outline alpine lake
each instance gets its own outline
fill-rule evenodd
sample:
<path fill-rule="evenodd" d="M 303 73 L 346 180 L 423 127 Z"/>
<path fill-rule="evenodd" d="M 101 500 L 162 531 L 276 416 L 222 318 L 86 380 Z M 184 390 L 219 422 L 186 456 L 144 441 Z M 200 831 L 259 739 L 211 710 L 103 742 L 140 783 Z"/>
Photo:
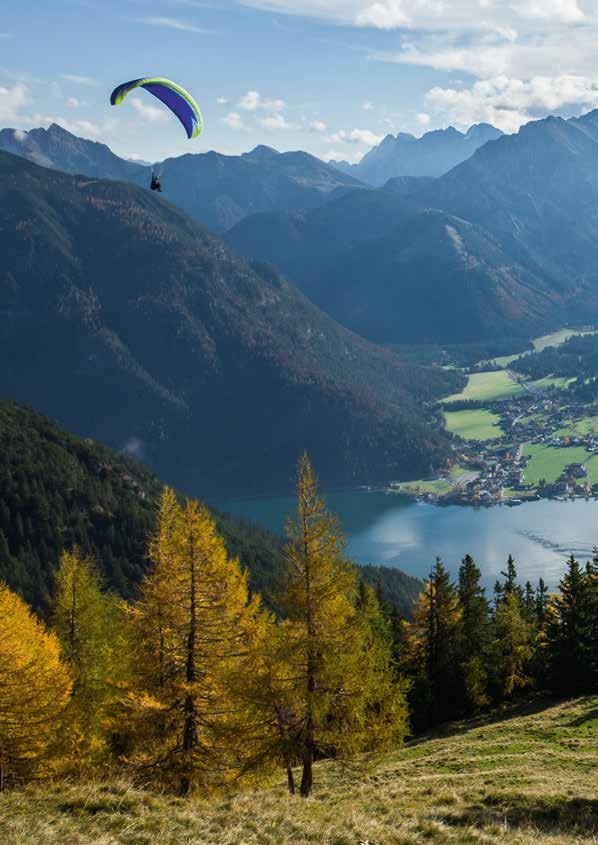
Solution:
<path fill-rule="evenodd" d="M 535 584 L 541 576 L 552 590 L 556 587 L 563 573 L 565 560 L 572 552 L 582 561 L 589 559 L 598 540 L 598 501 L 593 499 L 547 500 L 528 502 L 516 507 L 497 505 L 490 507 L 439 506 L 418 501 L 409 496 L 386 491 L 358 489 L 330 493 L 325 497 L 330 510 L 337 513 L 348 541 L 347 556 L 356 563 L 395 567 L 419 578 L 426 578 L 436 557 L 440 556 L 452 574 L 456 575 L 459 564 L 465 554 L 472 554 L 482 572 L 485 585 L 490 589 L 503 570 L 509 553 L 515 557 L 520 581 Z M 276 533 L 284 533 L 285 524 L 295 505 L 291 496 L 221 502 L 219 506 L 233 514 L 255 522 Z"/>

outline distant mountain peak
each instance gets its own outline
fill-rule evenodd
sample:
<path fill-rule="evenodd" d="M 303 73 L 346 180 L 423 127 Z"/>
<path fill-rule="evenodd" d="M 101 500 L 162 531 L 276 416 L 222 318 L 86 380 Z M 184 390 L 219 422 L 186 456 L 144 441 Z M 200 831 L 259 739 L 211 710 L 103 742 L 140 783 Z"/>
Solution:
<path fill-rule="evenodd" d="M 280 155 L 279 151 L 266 145 L 257 145 L 255 148 L 248 152 L 243 154 L 243 158 L 261 160 L 265 160 Z"/>
<path fill-rule="evenodd" d="M 501 136 L 502 132 L 491 125 L 482 123 L 472 126 L 465 134 L 452 126 L 442 129 L 431 130 L 418 138 L 408 133 L 399 132 L 396 136 L 388 135 L 365 155 L 357 165 L 348 165 L 342 161 L 332 163 L 340 170 L 362 181 L 375 186 L 382 186 L 392 179 L 398 177 L 439 177 L 471 156 L 480 146 Z"/>

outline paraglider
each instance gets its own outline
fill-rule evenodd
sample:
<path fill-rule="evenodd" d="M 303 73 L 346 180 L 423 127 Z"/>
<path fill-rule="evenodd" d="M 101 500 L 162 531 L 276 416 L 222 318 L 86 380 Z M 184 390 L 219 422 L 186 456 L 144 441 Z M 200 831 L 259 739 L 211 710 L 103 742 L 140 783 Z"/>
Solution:
<path fill-rule="evenodd" d="M 138 88 L 143 88 L 166 105 L 181 123 L 189 139 L 198 137 L 203 130 L 203 121 L 201 113 L 197 104 L 191 95 L 180 86 L 168 79 L 159 77 L 148 77 L 130 81 L 117 86 L 111 94 L 110 101 L 112 105 L 120 105 L 130 92 Z M 162 191 L 159 175 L 152 174 L 151 189 L 160 192 Z"/>

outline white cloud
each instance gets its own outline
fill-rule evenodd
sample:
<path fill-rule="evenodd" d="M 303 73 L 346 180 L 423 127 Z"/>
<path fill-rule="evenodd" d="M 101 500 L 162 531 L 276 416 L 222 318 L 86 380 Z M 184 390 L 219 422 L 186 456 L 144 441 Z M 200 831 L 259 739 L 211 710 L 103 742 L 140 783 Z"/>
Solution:
<path fill-rule="evenodd" d="M 218 97 L 217 99 L 217 103 L 220 105 L 224 105 L 228 104 L 228 99 L 224 97 Z"/>
<path fill-rule="evenodd" d="M 231 130 L 237 131 L 243 129 L 244 125 L 240 114 L 236 112 L 229 112 L 222 120 Z"/>
<path fill-rule="evenodd" d="M 298 16 L 313 17 L 353 26 L 383 29 L 400 29 L 405 28 L 446 30 L 457 25 L 464 30 L 480 28 L 489 23 L 510 21 L 514 19 L 544 20 L 552 23 L 574 24 L 588 19 L 593 0 L 237 0 L 241 5 Z"/>
<path fill-rule="evenodd" d="M 345 144 L 357 144 L 361 145 L 374 146 L 380 143 L 382 138 L 371 131 L 366 129 L 360 129 L 356 128 L 348 131 L 340 130 L 330 135 L 328 139 L 329 143 L 334 144 L 342 143 Z"/>
<path fill-rule="evenodd" d="M 163 122 L 169 119 L 166 111 L 163 108 L 146 103 L 142 99 L 135 97 L 131 98 L 131 103 L 136 112 L 145 120 L 152 122 Z"/>
<path fill-rule="evenodd" d="M 187 21 L 172 17 L 154 16 L 139 19 L 139 22 L 149 25 L 193 33 L 204 33 L 207 31 Z"/>
<path fill-rule="evenodd" d="M 585 20 L 586 16 L 580 8 L 578 4 L 578 0 L 513 0 L 510 7 L 523 18 L 538 19 L 542 19 L 553 22 L 558 21 L 564 23 L 576 23 Z"/>
<path fill-rule="evenodd" d="M 12 88 L 8 88 L 0 86 L 0 123 L 5 124 L 11 122 L 20 122 L 20 113 L 22 108 L 29 104 L 30 100 L 29 92 L 25 86 L 21 84 L 16 84 Z"/>
<path fill-rule="evenodd" d="M 327 131 L 327 124 L 320 120 L 315 120 L 310 123 L 309 128 L 311 132 L 320 133 Z"/>
<path fill-rule="evenodd" d="M 241 99 L 238 104 L 239 107 L 247 111 L 267 110 L 273 112 L 278 112 L 283 111 L 286 107 L 286 103 L 281 99 L 264 99 L 258 91 L 252 90 L 246 93 Z"/>
<path fill-rule="evenodd" d="M 97 85 L 96 80 L 91 77 L 71 74 L 61 74 L 60 78 L 66 81 L 81 85 L 88 87 L 92 87 Z"/>
<path fill-rule="evenodd" d="M 74 109 L 78 108 L 80 105 L 80 101 L 75 97 L 70 97 L 66 98 L 66 103 L 67 107 Z"/>
<path fill-rule="evenodd" d="M 270 130 L 285 130 L 293 128 L 291 124 L 288 123 L 282 114 L 278 113 L 260 119 L 260 125 L 264 128 Z"/>
<path fill-rule="evenodd" d="M 590 108 L 598 108 L 598 80 L 593 81 L 582 77 L 562 75 L 557 77 L 545 77 L 539 76 L 526 80 L 503 76 L 478 81 L 469 88 L 458 90 L 451 88 L 434 87 L 426 93 L 426 101 L 430 109 L 439 117 L 464 128 L 478 122 L 488 122 L 507 132 L 517 131 L 524 123 L 549 113 L 562 112 L 569 114 L 577 114 Z"/>
<path fill-rule="evenodd" d="M 418 124 L 423 127 L 428 127 L 431 122 L 431 116 L 426 113 L 419 113 L 416 117 Z"/>
<path fill-rule="evenodd" d="M 364 27 L 373 27 L 381 29 L 394 29 L 409 26 L 412 22 L 410 17 L 405 10 L 402 0 L 381 0 L 368 6 L 358 13 L 355 18 L 356 25 Z"/>
<path fill-rule="evenodd" d="M 369 111 L 373 110 L 374 106 L 372 102 L 368 101 L 367 101 L 363 103 L 362 107 L 364 110 Z"/>
<path fill-rule="evenodd" d="M 16 141 L 20 142 L 24 141 L 27 136 L 26 132 L 22 130 L 17 129 L 13 131 L 13 135 Z"/>

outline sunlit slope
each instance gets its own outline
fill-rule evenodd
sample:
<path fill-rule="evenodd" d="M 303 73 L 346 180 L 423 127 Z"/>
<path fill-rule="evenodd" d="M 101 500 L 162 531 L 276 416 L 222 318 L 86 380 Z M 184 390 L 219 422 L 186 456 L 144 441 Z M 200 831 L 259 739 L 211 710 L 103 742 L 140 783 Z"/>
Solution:
<path fill-rule="evenodd" d="M 380 759 L 363 759 L 351 765 L 328 762 L 317 764 L 314 796 L 307 800 L 287 797 L 282 779 L 272 788 L 235 797 L 193 802 L 136 791 L 125 784 L 106 783 L 84 787 L 55 784 L 34 786 L 23 793 L 7 793 L 0 802 L 0 839 L 7 845 L 42 842 L 46 845 L 86 845 L 92 843 L 132 845 L 159 842 L 163 845 L 177 845 L 181 842 L 228 845 L 268 845 L 322 843 L 328 845 L 355 845 L 367 841 L 372 845 L 415 845 L 419 843 L 517 843 L 521 845 L 595 843 L 598 823 L 598 698 L 591 697 L 549 706 L 541 705 L 496 721 L 482 719 L 454 726 L 445 736 L 420 740 Z"/>

